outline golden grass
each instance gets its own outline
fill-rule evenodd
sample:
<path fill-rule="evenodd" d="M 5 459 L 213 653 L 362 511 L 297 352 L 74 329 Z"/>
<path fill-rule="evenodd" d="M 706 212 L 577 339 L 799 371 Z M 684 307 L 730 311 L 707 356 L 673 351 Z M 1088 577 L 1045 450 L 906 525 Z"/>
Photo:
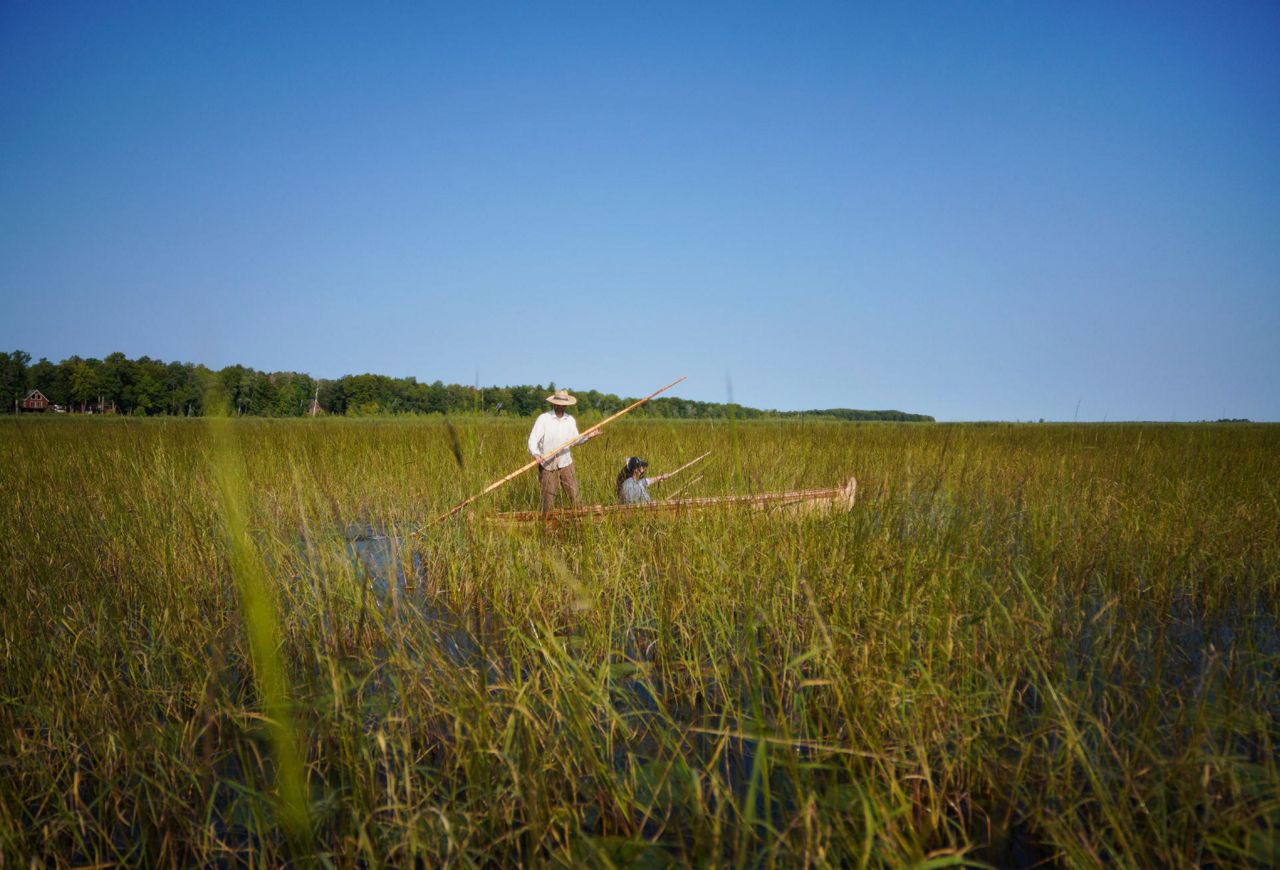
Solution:
<path fill-rule="evenodd" d="M 779 516 L 731 509 L 676 520 L 638 517 L 524 532 L 454 519 L 412 539 L 420 524 L 523 462 L 524 421 L 355 420 L 4 420 L 0 425 L 0 855 L 8 862 L 175 864 L 214 862 L 451 863 L 830 865 L 964 862 L 1247 866 L 1280 860 L 1280 779 L 1274 750 L 1280 733 L 1280 428 L 1268 426 L 1045 426 L 622 421 L 575 454 L 587 501 L 607 501 L 623 458 L 646 455 L 655 474 L 712 449 L 689 496 L 834 486 L 858 475 L 858 506 L 827 516 Z M 482 512 L 536 507 L 532 474 L 475 505 Z"/>

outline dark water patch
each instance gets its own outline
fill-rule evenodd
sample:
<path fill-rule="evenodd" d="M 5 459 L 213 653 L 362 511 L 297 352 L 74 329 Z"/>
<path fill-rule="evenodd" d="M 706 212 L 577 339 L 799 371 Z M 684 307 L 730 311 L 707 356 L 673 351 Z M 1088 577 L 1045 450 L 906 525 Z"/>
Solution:
<path fill-rule="evenodd" d="M 412 548 L 406 548 L 404 542 L 388 531 L 372 525 L 363 524 L 346 527 L 342 534 L 347 555 L 372 583 L 372 591 L 380 597 L 389 596 L 393 586 L 399 591 L 414 586 L 423 569 L 421 554 Z M 401 555 L 408 551 L 408 571 Z"/>
<path fill-rule="evenodd" d="M 393 696 L 399 691 L 393 674 L 381 665 L 392 658 L 426 665 L 440 656 L 453 667 L 482 671 L 485 678 L 495 679 L 501 674 L 492 649 L 502 629 L 492 611 L 457 610 L 442 603 L 442 599 L 429 591 L 435 584 L 426 582 L 431 572 L 430 554 L 398 537 L 394 531 L 369 524 L 351 524 L 329 537 L 298 538 L 297 552 L 306 567 L 297 581 L 326 583 L 325 576 L 335 571 L 355 580 L 356 588 L 346 590 L 348 610 L 338 616 L 327 606 L 318 618 L 337 621 L 360 650 L 346 665 L 359 675 L 366 699 Z M 374 612 L 380 631 L 368 632 L 360 630 L 374 623 Z M 302 621 L 313 617 L 300 613 L 291 616 Z M 376 706 L 390 709 L 385 702 Z M 350 649 L 339 643 L 340 650 Z"/>
<path fill-rule="evenodd" d="M 724 686 L 709 676 L 689 679 L 688 662 L 670 662 L 673 671 L 664 670 L 661 624 L 637 617 L 619 619 L 606 679 L 607 715 L 620 714 L 635 726 L 634 737 L 617 743 L 606 763 L 636 794 L 637 801 L 672 817 L 680 814 L 690 788 L 701 783 L 705 801 L 733 800 L 737 811 L 749 804 L 759 824 L 781 830 L 815 791 L 796 794 L 796 764 L 808 771 L 799 781 L 808 789 L 856 792 L 860 766 L 809 743 L 764 736 L 786 732 L 768 725 L 783 722 L 790 701 L 747 672 L 729 675 Z M 1188 596 L 1161 614 L 1145 599 L 1118 602 L 1099 596 L 1066 606 L 1045 602 L 1056 618 L 1040 663 L 1047 666 L 1049 681 L 1060 691 L 1063 680 L 1078 686 L 1065 693 L 1080 711 L 1107 723 L 1112 734 L 1139 734 L 1185 743 L 1192 717 L 1183 716 L 1183 704 L 1226 701 L 1239 690 L 1264 700 L 1273 717 L 1280 716 L 1274 680 L 1280 677 L 1280 624 L 1265 606 L 1229 605 L 1207 611 Z M 440 605 L 423 581 L 430 557 L 370 524 L 343 529 L 341 553 L 368 588 L 371 605 L 382 608 L 409 643 L 395 648 L 411 662 L 417 656 L 446 671 L 452 666 L 477 671 L 479 679 L 499 682 L 521 653 L 502 646 L 505 628 L 490 609 L 461 612 Z M 1000 867 L 1054 866 L 1061 858 L 1024 813 L 975 814 L 955 823 L 978 848 L 970 857 Z M 1024 754 L 1016 739 L 1059 717 L 1037 669 L 1024 670 L 1015 689 L 1019 713 L 1009 725 L 1008 764 L 1019 764 Z M 915 506 L 889 506 L 889 516 L 865 516 L 860 522 L 889 524 L 905 533 L 939 532 L 966 519 L 940 497 Z M 386 671 L 364 683 L 370 730 L 378 727 L 379 716 L 401 704 L 395 679 Z M 676 827 L 643 818 L 642 837 L 672 837 L 676 855 L 684 845 Z M 1040 733 L 1042 758 L 1061 754 L 1064 733 L 1052 726 Z M 1262 749 L 1241 735 L 1233 749 L 1256 762 Z M 719 781 L 721 798 L 707 797 L 706 778 Z M 1136 731 L 1136 719 L 1155 711 L 1155 722 Z M 752 637 L 752 649 L 766 649 L 769 637 Z M 385 660 L 391 649 L 373 649 L 373 661 Z M 694 683 L 704 686 L 703 697 L 690 696 Z M 559 638 L 571 646 L 574 635 Z M 1241 663 L 1233 672 L 1231 656 Z"/>
<path fill-rule="evenodd" d="M 1187 598 L 1177 599 L 1166 612 L 1133 612 L 1133 607 L 1094 598 L 1079 608 L 1079 623 L 1064 627 L 1069 634 L 1064 663 L 1069 677 L 1089 682 L 1094 696 L 1123 689 L 1135 699 L 1152 691 L 1163 691 L 1203 702 L 1217 702 L 1224 691 L 1242 690 L 1280 701 L 1276 680 L 1280 666 L 1280 623 L 1274 614 L 1252 604 L 1236 603 L 1206 613 Z"/>
<path fill-rule="evenodd" d="M 991 829 L 987 839 L 968 856 L 973 859 L 998 868 L 1008 868 L 1012 870 L 1031 870 L 1035 868 L 1051 868 L 1063 866 L 1055 849 L 1039 840 L 1031 826 L 1020 817 L 1014 817 L 1010 822 Z"/>

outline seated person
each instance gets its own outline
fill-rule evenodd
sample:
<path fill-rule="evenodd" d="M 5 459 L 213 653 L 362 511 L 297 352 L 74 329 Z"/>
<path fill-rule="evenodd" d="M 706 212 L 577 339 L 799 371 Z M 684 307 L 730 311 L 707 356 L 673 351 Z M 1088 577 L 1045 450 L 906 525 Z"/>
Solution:
<path fill-rule="evenodd" d="M 631 456 L 617 476 L 616 485 L 616 490 L 619 501 L 624 504 L 648 503 L 651 499 L 648 489 L 650 485 L 660 482 L 670 475 L 661 475 L 651 478 L 645 476 L 648 464 L 646 460 L 639 457 Z"/>

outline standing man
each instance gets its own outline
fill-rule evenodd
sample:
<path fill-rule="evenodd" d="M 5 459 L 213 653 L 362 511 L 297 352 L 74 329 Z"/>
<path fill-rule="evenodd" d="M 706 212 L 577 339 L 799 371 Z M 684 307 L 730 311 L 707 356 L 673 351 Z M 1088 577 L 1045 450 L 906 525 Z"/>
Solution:
<path fill-rule="evenodd" d="M 544 460 L 544 454 L 553 452 L 562 445 L 574 442 L 579 436 L 575 419 L 566 413 L 566 408 L 575 404 L 578 400 L 562 388 L 546 399 L 554 409 L 543 413 L 536 419 L 528 439 L 528 451 L 539 463 L 539 478 L 541 486 L 541 510 L 544 514 L 552 509 L 557 492 L 562 485 L 568 493 L 573 506 L 579 505 L 579 491 L 570 450 L 565 450 L 550 459 Z M 593 438 L 597 431 L 588 436 Z"/>

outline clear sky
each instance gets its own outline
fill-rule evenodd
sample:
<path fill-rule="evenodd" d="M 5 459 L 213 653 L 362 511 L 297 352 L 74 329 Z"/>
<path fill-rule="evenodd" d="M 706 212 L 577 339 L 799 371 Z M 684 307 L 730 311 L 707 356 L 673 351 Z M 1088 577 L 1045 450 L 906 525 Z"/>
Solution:
<path fill-rule="evenodd" d="M 1280 419 L 1280 4 L 1266 3 L 510 3 L 2 2 L 0 6 L 0 347 L 48 357 L 126 355 L 337 376 L 364 371 L 471 384 L 555 383 L 639 396 L 685 373 L 679 396 L 784 409 L 822 407 L 895 408 L 950 419 Z"/>

